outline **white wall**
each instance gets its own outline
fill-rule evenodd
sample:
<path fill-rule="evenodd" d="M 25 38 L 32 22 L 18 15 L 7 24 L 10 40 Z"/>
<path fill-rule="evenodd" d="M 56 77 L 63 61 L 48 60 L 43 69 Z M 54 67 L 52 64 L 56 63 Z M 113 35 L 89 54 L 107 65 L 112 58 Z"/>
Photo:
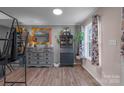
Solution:
<path fill-rule="evenodd" d="M 100 57 L 101 65 L 97 67 L 97 66 L 92 65 L 90 61 L 86 60 L 88 61 L 84 62 L 83 67 L 89 71 L 94 78 L 102 84 L 100 85 L 120 85 L 120 61 L 121 63 L 120 56 L 120 45 L 121 23 L 121 8 L 100 8 L 93 14 L 97 14 L 101 16 L 100 22 L 101 24 L 101 30 L 99 40 L 100 40 L 99 45 L 100 51 Z M 83 24 L 84 26 L 89 20 L 89 18 L 85 20 Z M 114 42 L 116 43 L 113 43 Z"/>
<path fill-rule="evenodd" d="M 121 56 L 121 85 L 123 85 L 124 87 L 124 56 Z"/>
<path fill-rule="evenodd" d="M 64 27 L 70 27 L 72 34 L 76 33 L 75 32 L 75 26 L 73 25 L 66 25 L 68 26 L 64 25 L 54 25 L 52 26 L 36 26 L 38 27 L 42 27 L 40 28 L 45 27 L 51 27 L 52 29 L 52 44 L 54 48 L 54 62 L 59 63 L 60 63 L 60 47 L 56 40 L 56 36 L 58 36 L 61 30 L 63 30 Z M 31 28 L 35 26 L 27 26 L 29 32 L 31 32 Z"/>

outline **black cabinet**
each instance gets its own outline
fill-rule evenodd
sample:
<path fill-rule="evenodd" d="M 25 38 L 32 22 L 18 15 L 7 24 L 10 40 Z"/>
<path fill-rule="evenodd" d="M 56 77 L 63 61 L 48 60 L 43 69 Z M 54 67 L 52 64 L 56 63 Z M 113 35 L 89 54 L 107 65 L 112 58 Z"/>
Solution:
<path fill-rule="evenodd" d="M 73 34 L 72 36 L 70 32 L 63 32 L 60 36 L 60 66 L 73 66 L 74 62 L 74 56 L 73 43 Z"/>
<path fill-rule="evenodd" d="M 60 53 L 60 56 L 61 66 L 66 66 L 64 65 L 71 66 L 72 66 L 74 62 L 74 58 L 73 53 Z"/>
<path fill-rule="evenodd" d="M 0 78 L 3 77 L 3 70 L 1 64 L 0 67 Z"/>

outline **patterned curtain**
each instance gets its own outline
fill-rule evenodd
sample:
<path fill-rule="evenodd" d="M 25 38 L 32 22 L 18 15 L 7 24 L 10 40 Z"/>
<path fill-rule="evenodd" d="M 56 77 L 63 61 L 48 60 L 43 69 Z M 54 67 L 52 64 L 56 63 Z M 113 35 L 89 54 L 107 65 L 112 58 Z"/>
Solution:
<path fill-rule="evenodd" d="M 99 23 L 99 18 L 101 18 L 97 15 L 96 15 L 92 17 L 92 28 L 93 26 L 92 30 L 93 28 L 92 33 L 92 63 L 95 65 L 99 65 L 99 53 L 98 49 L 99 51 L 98 46 L 98 37 Z"/>
<path fill-rule="evenodd" d="M 121 55 L 124 55 L 124 8 L 122 8 L 122 16 L 121 20 L 122 18 L 121 22 L 122 20 L 121 25 L 121 29 L 122 33 L 121 40 L 122 41 L 121 46 Z"/>

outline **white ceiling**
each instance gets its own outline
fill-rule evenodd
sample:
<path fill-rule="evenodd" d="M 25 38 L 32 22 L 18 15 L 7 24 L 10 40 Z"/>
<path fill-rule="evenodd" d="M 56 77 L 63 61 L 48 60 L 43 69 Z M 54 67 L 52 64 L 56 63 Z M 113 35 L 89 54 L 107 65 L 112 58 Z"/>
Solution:
<path fill-rule="evenodd" d="M 0 7 L 0 11 L 1 10 L 13 16 L 23 23 L 23 24 L 32 25 L 73 25 L 78 24 L 83 21 L 86 17 L 92 14 L 96 9 L 94 6 L 94 8 L 90 7 L 58 7 L 63 10 L 63 14 L 58 16 L 54 15 L 51 11 L 57 7 Z"/>

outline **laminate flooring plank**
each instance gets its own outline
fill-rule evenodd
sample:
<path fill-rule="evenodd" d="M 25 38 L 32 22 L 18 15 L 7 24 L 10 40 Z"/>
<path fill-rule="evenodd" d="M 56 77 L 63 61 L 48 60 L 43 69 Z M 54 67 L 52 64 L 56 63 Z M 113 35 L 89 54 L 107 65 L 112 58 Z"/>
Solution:
<path fill-rule="evenodd" d="M 96 86 L 100 85 L 87 71 L 80 66 L 75 66 L 73 67 L 59 67 L 55 68 L 57 67 L 43 68 L 37 68 L 31 67 L 33 68 L 27 68 L 27 85 L 30 86 Z M 11 80 L 22 81 L 24 80 L 24 69 L 22 68 L 18 68 L 20 69 L 17 69 L 11 73 L 10 72 L 7 76 L 7 80 Z M 15 86 L 24 86 L 25 84 L 16 83 L 16 84 L 13 85 Z M 4 85 L 3 84 L 3 79 L 1 79 L 0 82 L 0 86 Z"/>

